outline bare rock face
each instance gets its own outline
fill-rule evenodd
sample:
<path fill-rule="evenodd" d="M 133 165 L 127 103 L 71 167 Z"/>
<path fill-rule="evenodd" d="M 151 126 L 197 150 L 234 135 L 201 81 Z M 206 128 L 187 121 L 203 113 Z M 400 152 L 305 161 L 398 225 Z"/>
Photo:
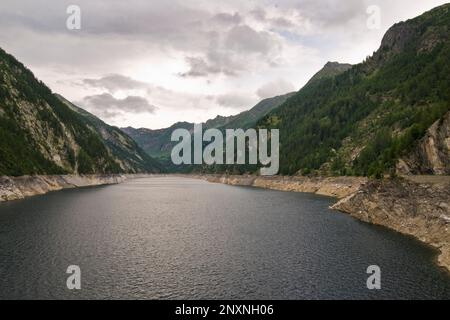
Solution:
<path fill-rule="evenodd" d="M 0 202 L 5 201 L 17 200 L 36 195 L 41 195 L 50 192 L 70 188 L 104 185 L 115 184 L 123 182 L 127 177 L 120 175 L 40 175 L 38 176 L 32 176 L 10 177 L 4 176 L 0 177 Z"/>
<path fill-rule="evenodd" d="M 408 23 L 402 22 L 395 25 L 389 29 L 383 37 L 381 46 L 382 50 L 391 50 L 394 54 L 403 51 L 408 44 L 417 36 L 417 30 L 415 25 Z"/>
<path fill-rule="evenodd" d="M 443 178 L 437 183 L 418 183 L 404 179 L 380 181 L 370 181 L 357 192 L 343 199 L 331 208 L 345 212 L 360 220 L 370 223 L 385 226 L 405 234 L 411 235 L 426 243 L 438 248 L 441 252 L 439 256 L 439 264 L 450 270 L 450 178 Z"/>
<path fill-rule="evenodd" d="M 443 118 L 433 124 L 428 130 L 425 136 L 419 142 L 417 147 L 407 156 L 399 160 L 397 167 L 397 172 L 402 175 L 411 174 L 423 174 L 446 175 L 450 175 L 450 111 Z"/>
<path fill-rule="evenodd" d="M 367 182 L 367 179 L 362 177 L 312 177 L 290 176 L 265 176 L 225 175 L 190 175 L 187 177 L 203 179 L 209 182 L 243 186 L 249 186 L 274 190 L 296 192 L 313 193 L 326 196 L 334 197 L 340 199 L 356 192 L 363 184 Z"/>

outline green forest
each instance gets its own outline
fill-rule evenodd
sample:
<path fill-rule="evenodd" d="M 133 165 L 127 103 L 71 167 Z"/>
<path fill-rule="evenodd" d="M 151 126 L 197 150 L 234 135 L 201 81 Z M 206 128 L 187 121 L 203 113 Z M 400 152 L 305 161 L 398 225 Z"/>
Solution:
<path fill-rule="evenodd" d="M 362 63 L 339 75 L 310 83 L 284 104 L 259 122 L 257 126 L 267 128 L 279 128 L 281 133 L 280 174 L 309 174 L 316 173 L 338 175 L 355 175 L 379 177 L 392 171 L 397 159 L 412 149 L 430 126 L 450 110 L 450 44 L 448 40 L 448 31 L 450 24 L 450 16 L 447 11 L 431 13 L 426 19 L 422 17 L 408 22 L 416 32 L 416 36 L 397 52 L 386 46 Z M 431 50 L 422 50 L 421 44 L 425 38 L 438 36 L 442 38 Z M 356 159 L 350 160 L 344 144 L 345 139 L 351 141 L 350 146 L 354 149 L 361 147 L 361 151 Z"/>

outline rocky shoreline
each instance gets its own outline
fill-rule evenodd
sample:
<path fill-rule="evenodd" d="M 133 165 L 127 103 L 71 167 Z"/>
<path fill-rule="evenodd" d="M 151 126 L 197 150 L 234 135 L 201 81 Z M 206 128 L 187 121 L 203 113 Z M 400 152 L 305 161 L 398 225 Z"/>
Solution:
<path fill-rule="evenodd" d="M 377 180 L 355 177 L 329 177 L 325 178 L 287 177 L 276 176 L 270 177 L 207 175 L 191 175 L 190 177 L 198 178 L 211 182 L 243 186 L 250 186 L 284 191 L 305 192 L 334 197 L 340 200 L 331 208 L 349 214 L 353 217 L 362 221 L 387 227 L 401 233 L 413 236 L 423 242 L 439 250 L 438 264 L 450 271 L 450 177 L 436 177 L 416 176 L 393 179 Z"/>
<path fill-rule="evenodd" d="M 93 186 L 115 184 L 120 183 L 127 179 L 127 175 L 38 175 L 36 176 L 28 176 L 14 177 L 4 176 L 0 177 L 0 202 L 23 199 L 32 196 L 45 194 L 52 191 L 56 191 L 64 189 Z"/>
<path fill-rule="evenodd" d="M 332 208 L 349 214 L 358 219 L 373 224 L 384 226 L 404 234 L 413 236 L 423 242 L 436 248 L 440 251 L 438 258 L 438 264 L 450 271 L 450 178 L 435 182 L 417 182 L 406 179 L 399 179 L 379 181 L 371 181 L 364 185 L 355 193 L 339 201 Z"/>
<path fill-rule="evenodd" d="M 294 176 L 273 176 L 229 175 L 190 175 L 187 177 L 192 177 L 202 179 L 209 182 L 243 186 L 250 186 L 275 190 L 297 192 L 311 193 L 338 198 L 343 198 L 358 191 L 360 187 L 368 181 L 367 178 L 357 177 L 321 177 L 313 178 Z"/>

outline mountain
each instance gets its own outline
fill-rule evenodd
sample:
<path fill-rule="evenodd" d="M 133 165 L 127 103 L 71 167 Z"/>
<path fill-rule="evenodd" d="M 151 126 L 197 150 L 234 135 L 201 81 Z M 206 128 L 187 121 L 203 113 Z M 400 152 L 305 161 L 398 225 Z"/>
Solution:
<path fill-rule="evenodd" d="M 174 130 L 180 128 L 192 130 L 194 125 L 193 123 L 183 122 L 179 122 L 168 128 L 156 130 L 147 129 L 143 128 L 137 129 L 130 127 L 121 129 L 136 141 L 150 156 L 167 160 L 169 159 L 172 148 L 176 143 L 171 142 L 171 135 Z M 230 129 L 241 128 L 245 129 L 253 127 L 257 122 L 260 119 L 283 103 L 295 93 L 289 93 L 287 94 L 262 100 L 254 107 L 237 115 L 226 117 L 219 116 L 214 119 L 209 120 L 203 124 L 204 129 L 216 128 L 219 129 Z"/>
<path fill-rule="evenodd" d="M 193 129 L 193 123 L 183 122 L 175 123 L 175 124 L 168 128 L 153 130 L 144 128 L 136 129 L 132 127 L 121 128 L 121 130 L 131 137 L 145 152 L 153 157 L 160 159 L 168 159 L 170 156 L 171 150 L 174 144 L 171 141 L 171 135 L 174 130 L 182 128 L 184 129 L 191 130 Z"/>
<path fill-rule="evenodd" d="M 353 66 L 350 64 L 343 64 L 336 62 L 328 62 L 325 66 L 310 79 L 308 83 L 309 84 L 322 79 L 336 76 L 350 69 Z"/>
<path fill-rule="evenodd" d="M 224 129 L 238 129 L 236 128 L 246 129 L 250 128 L 256 125 L 257 121 L 279 106 L 283 103 L 289 98 L 295 94 L 293 93 L 289 93 L 287 94 L 271 98 L 264 99 L 252 108 L 237 115 L 226 117 L 218 117 L 212 120 L 208 120 L 204 125 L 206 129 L 213 128 Z"/>
<path fill-rule="evenodd" d="M 321 77 L 311 82 L 282 105 L 258 122 L 258 126 L 263 127 L 280 129 L 280 174 L 364 175 L 380 177 L 387 172 L 394 174 L 400 158 L 412 160 L 421 158 L 412 156 L 431 126 L 435 123 L 446 124 L 444 120 L 450 108 L 450 3 L 436 8 L 416 18 L 396 24 L 387 31 L 378 50 L 363 62 L 333 77 Z M 439 143 L 441 156 L 448 154 L 450 137 L 445 138 L 446 129 L 440 129 L 438 137 L 443 140 Z M 414 173 L 433 172 L 429 170 L 420 170 L 421 165 L 408 163 Z"/>
<path fill-rule="evenodd" d="M 159 162 L 152 158 L 142 149 L 138 145 L 134 140 L 117 127 L 110 126 L 92 114 L 76 106 L 61 96 L 57 95 L 59 99 L 74 111 L 84 118 L 87 124 L 97 132 L 105 145 L 114 156 L 116 161 L 124 172 L 158 172 L 163 169 Z"/>
<path fill-rule="evenodd" d="M 76 107 L 61 97 L 52 93 L 50 89 L 43 83 L 35 78 L 34 74 L 11 55 L 0 49 L 0 137 L 0 175 L 9 175 L 14 176 L 40 174 L 73 174 L 158 172 L 162 167 L 147 155 L 128 137 L 118 129 L 109 126 L 94 116 Z"/>

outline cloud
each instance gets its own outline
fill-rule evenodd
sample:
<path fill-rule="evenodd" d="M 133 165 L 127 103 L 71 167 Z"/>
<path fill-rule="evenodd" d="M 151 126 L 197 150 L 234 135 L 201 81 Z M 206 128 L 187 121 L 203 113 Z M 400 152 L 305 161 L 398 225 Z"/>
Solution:
<path fill-rule="evenodd" d="M 130 90 L 143 89 L 148 87 L 147 83 L 135 80 L 129 77 L 118 74 L 110 74 L 102 77 L 98 79 L 83 79 L 82 82 L 84 84 L 96 88 L 105 89 L 112 93 L 116 93 L 117 91 L 124 90 Z"/>
<path fill-rule="evenodd" d="M 252 18 L 245 5 L 233 0 L 224 8 L 219 9 L 206 3 L 173 0 L 168 3 L 164 1 L 155 1 L 131 0 L 126 2 L 99 0 L 77 0 L 82 16 L 81 30 L 74 32 L 67 30 L 65 22 L 67 18 L 66 7 L 73 2 L 69 0 L 34 0 L 31 4 L 24 0 L 2 0 L 0 4 L 0 28 L 5 31 L 0 36 L 0 41 L 11 43 L 16 48 L 14 53 L 43 68 L 65 69 L 69 72 L 81 71 L 99 73 L 111 72 L 120 73 L 130 65 L 130 61 L 141 61 L 156 56 L 177 59 L 185 59 L 186 70 L 181 68 L 173 73 L 185 79 L 194 78 L 207 78 L 211 81 L 220 76 L 232 77 L 255 70 L 274 66 L 273 62 L 281 51 L 278 37 L 270 31 L 268 25 L 251 26 Z M 114 82 L 124 80 L 123 79 L 102 79 L 103 83 L 88 83 L 98 87 L 104 83 L 109 91 L 113 91 Z M 11 35 L 19 33 L 20 37 Z"/>
<path fill-rule="evenodd" d="M 312 0 L 302 0 L 297 3 L 296 7 L 303 18 L 310 20 L 313 25 L 325 27 L 334 27 L 348 25 L 354 19 L 360 17 L 365 21 L 366 17 L 366 9 L 368 5 L 367 1 L 355 0 L 347 0 L 344 5 L 340 0 L 324 0 L 320 1 Z"/>
<path fill-rule="evenodd" d="M 238 52 L 249 53 L 255 53 L 266 54 L 271 50 L 273 42 L 274 42 L 269 33 L 264 31 L 258 32 L 246 25 L 237 26 L 230 30 L 225 44 L 228 48 Z"/>
<path fill-rule="evenodd" d="M 258 21 L 260 22 L 264 22 L 266 19 L 266 11 L 263 9 L 259 7 L 257 7 L 249 12 L 249 15 L 254 18 Z"/>
<path fill-rule="evenodd" d="M 205 77 L 211 74 L 215 74 L 223 72 L 226 73 L 228 72 L 226 70 L 222 70 L 220 67 L 208 64 L 202 57 L 186 57 L 186 61 L 190 67 L 189 71 L 188 71 L 184 73 L 180 73 L 180 76 L 185 77 Z"/>
<path fill-rule="evenodd" d="M 222 106 L 227 108 L 240 109 L 249 109 L 254 101 L 254 99 L 251 95 L 247 94 L 223 94 L 216 97 L 216 99 L 217 103 Z"/>
<path fill-rule="evenodd" d="M 137 96 L 128 96 L 122 99 L 116 98 L 107 92 L 102 94 L 94 95 L 84 97 L 81 101 L 74 103 L 83 107 L 87 110 L 102 118 L 113 119 L 131 112 L 133 114 L 154 113 L 157 108 L 149 103 L 145 98 Z"/>
<path fill-rule="evenodd" d="M 285 29 L 293 28 L 296 26 L 295 23 L 290 20 L 283 17 L 279 17 L 272 19 L 272 22 L 275 27 Z"/>
<path fill-rule="evenodd" d="M 202 56 L 190 56 L 185 59 L 189 69 L 185 72 L 180 73 L 180 77 L 206 77 L 220 74 L 231 77 L 239 76 L 242 72 L 274 65 L 274 61 L 281 51 L 281 46 L 276 35 L 265 31 L 257 31 L 244 23 L 233 27 L 226 31 L 220 33 L 216 32 L 209 33 L 209 46 Z"/>
<path fill-rule="evenodd" d="M 171 109 L 176 110 L 186 110 L 186 108 L 195 109 L 203 109 L 208 108 L 208 104 L 215 100 L 215 95 L 199 94 L 193 94 L 170 89 L 154 84 L 136 80 L 130 77 L 118 74 L 109 74 L 96 79 L 90 78 L 82 79 L 80 83 L 88 89 L 93 88 L 106 90 L 108 92 L 102 94 L 89 96 L 82 99 L 87 106 L 99 106 L 104 109 L 111 105 L 121 107 L 121 110 L 125 112 L 151 111 L 152 106 L 148 107 L 146 101 L 150 100 L 155 102 L 158 106 L 163 105 L 165 110 Z M 119 92 L 123 95 L 130 95 L 125 99 L 116 99 L 113 95 Z"/>
<path fill-rule="evenodd" d="M 302 29 L 304 22 L 301 15 L 299 11 L 294 8 L 290 8 L 289 10 L 283 11 L 279 9 L 275 10 L 266 10 L 259 7 L 249 12 L 249 15 L 254 19 L 260 23 L 266 25 L 268 30 L 275 29 Z"/>
<path fill-rule="evenodd" d="M 239 13 L 235 12 L 234 14 L 226 13 L 219 13 L 215 15 L 212 19 L 213 21 L 223 25 L 235 25 L 240 23 L 244 20 L 243 19 Z"/>
<path fill-rule="evenodd" d="M 287 81 L 282 79 L 278 79 L 278 80 L 271 82 L 268 83 L 259 88 L 256 93 L 262 99 L 269 98 L 285 94 L 291 92 L 295 91 L 295 88 L 293 84 Z"/>

